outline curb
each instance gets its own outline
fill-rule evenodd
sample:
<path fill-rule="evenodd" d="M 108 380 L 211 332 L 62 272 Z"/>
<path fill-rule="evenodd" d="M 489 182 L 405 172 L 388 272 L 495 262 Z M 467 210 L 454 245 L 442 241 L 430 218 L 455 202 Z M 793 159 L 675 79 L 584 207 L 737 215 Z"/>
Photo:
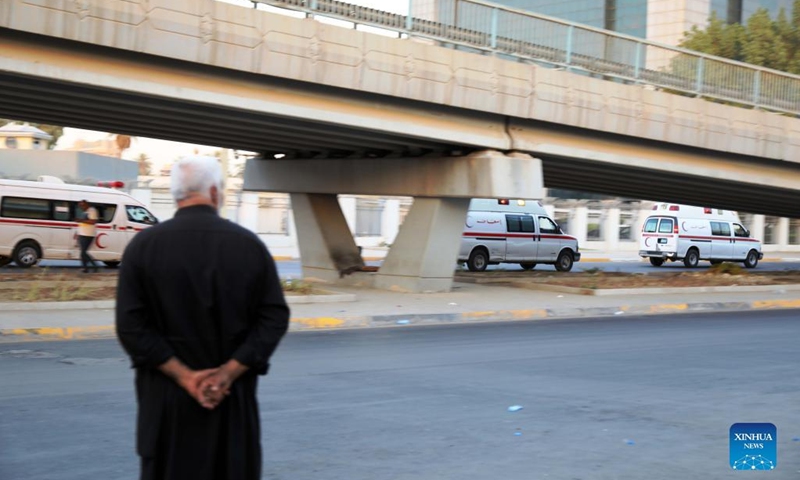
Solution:
<path fill-rule="evenodd" d="M 625 288 L 615 289 L 596 289 L 534 283 L 523 281 L 511 281 L 506 284 L 512 287 L 522 289 L 590 296 L 621 296 L 644 295 L 712 293 L 736 293 L 765 292 L 782 293 L 800 291 L 800 284 L 770 285 L 730 286 L 684 287 Z"/>
<path fill-rule="evenodd" d="M 80 301 L 58 302 L 41 302 L 37 303 L 23 302 L 0 303 L 0 311 L 40 311 L 65 310 L 115 309 L 116 300 L 102 300 L 100 301 Z M 354 294 L 326 294 L 324 295 L 285 295 L 287 304 L 292 305 L 299 304 L 355 302 L 358 297 Z"/>
<path fill-rule="evenodd" d="M 324 317 L 292 318 L 290 322 L 290 332 L 302 331 L 325 330 L 433 325 L 444 325 L 516 321 L 531 321 L 551 319 L 571 319 L 593 317 L 636 316 L 647 316 L 664 314 L 793 309 L 800 309 L 800 298 L 787 300 L 765 300 L 746 302 L 716 302 L 660 304 L 641 306 L 602 307 L 482 311 L 458 313 L 408 314 L 346 317 Z M 40 341 L 106 339 L 116 338 L 114 325 L 105 326 L 24 328 L 0 330 L 0 343 Z"/>

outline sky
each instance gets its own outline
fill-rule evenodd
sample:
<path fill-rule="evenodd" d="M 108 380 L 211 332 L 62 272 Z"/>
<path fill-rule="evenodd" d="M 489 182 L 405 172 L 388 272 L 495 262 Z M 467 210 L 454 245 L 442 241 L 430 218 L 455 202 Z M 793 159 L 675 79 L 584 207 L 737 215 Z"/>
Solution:
<path fill-rule="evenodd" d="M 160 140 L 142 137 L 135 137 L 129 149 L 124 152 L 123 158 L 130 159 L 135 159 L 142 153 L 146 154 L 151 160 L 155 168 L 161 168 L 170 164 L 177 158 L 188 155 L 197 154 L 211 154 L 220 148 L 217 147 L 198 145 Z M 111 133 L 71 128 L 65 128 L 64 134 L 57 143 L 56 148 L 65 148 L 71 145 L 78 139 L 92 141 L 110 137 Z M 400 14 L 405 14 L 408 9 L 408 0 L 351 0 L 350 3 Z M 218 0 L 227 3 L 252 8 L 252 3 L 246 0 Z M 259 9 L 271 11 L 277 10 L 260 4 Z M 338 23 L 334 21 L 325 23 Z M 363 29 L 367 31 L 373 30 Z"/>

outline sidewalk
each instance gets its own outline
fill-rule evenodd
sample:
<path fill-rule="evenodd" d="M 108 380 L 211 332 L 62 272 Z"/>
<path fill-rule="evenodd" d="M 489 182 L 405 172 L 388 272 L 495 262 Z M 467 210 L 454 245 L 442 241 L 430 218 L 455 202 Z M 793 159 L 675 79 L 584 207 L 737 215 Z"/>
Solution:
<path fill-rule="evenodd" d="M 414 294 L 350 288 L 335 288 L 339 293 L 355 295 L 355 302 L 297 304 L 291 305 L 292 317 L 290 331 L 326 329 L 377 327 L 402 327 L 408 325 L 456 324 L 464 323 L 618 316 L 631 316 L 719 311 L 740 311 L 785 308 L 800 308 L 800 292 L 785 290 L 778 286 L 768 291 L 740 293 L 659 294 L 627 296 L 587 296 L 519 289 L 511 287 L 455 283 L 452 293 Z M 0 342 L 48 340 L 114 338 L 114 308 L 77 310 L 25 310 L 0 312 Z"/>

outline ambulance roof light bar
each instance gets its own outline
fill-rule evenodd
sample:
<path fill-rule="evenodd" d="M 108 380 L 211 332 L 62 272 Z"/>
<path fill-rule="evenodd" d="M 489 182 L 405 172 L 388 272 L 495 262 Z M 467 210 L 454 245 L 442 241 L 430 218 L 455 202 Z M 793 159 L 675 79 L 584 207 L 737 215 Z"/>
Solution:
<path fill-rule="evenodd" d="M 121 181 L 102 181 L 97 183 L 97 186 L 101 187 L 114 188 L 124 188 L 125 184 Z"/>

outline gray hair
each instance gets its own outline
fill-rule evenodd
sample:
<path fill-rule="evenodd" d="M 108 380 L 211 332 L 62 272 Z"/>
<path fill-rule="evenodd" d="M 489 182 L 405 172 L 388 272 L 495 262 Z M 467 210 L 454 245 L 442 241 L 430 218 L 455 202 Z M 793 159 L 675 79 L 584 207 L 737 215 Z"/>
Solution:
<path fill-rule="evenodd" d="M 208 197 L 210 188 L 215 185 L 222 194 L 222 168 L 217 158 L 208 156 L 193 156 L 181 158 L 173 164 L 171 171 L 171 192 L 175 202 L 183 200 L 196 193 Z"/>

